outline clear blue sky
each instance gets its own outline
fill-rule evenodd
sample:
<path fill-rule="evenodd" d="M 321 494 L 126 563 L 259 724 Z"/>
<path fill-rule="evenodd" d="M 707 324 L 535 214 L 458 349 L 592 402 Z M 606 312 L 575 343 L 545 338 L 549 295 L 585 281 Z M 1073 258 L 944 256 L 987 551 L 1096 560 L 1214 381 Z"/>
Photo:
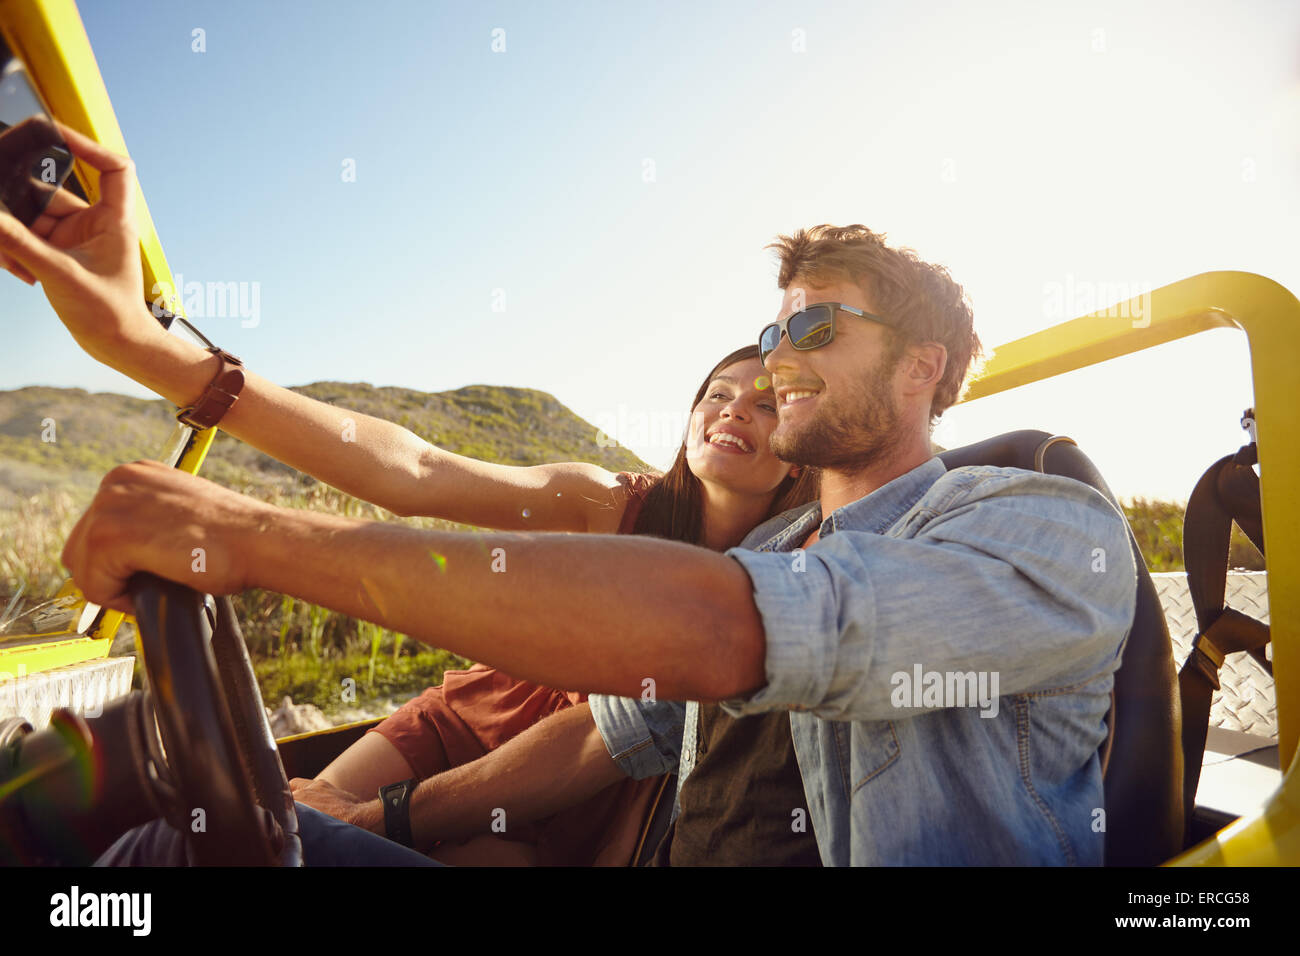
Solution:
<path fill-rule="evenodd" d="M 949 268 L 970 293 L 983 339 L 990 346 L 1105 303 L 1053 315 L 1050 291 L 1127 283 L 1155 287 L 1213 268 L 1261 272 L 1300 292 L 1300 5 L 1291 2 L 839 3 L 720 4 L 99 2 L 82 3 L 82 15 L 172 268 L 190 281 L 257 283 L 258 324 L 236 315 L 198 321 L 207 334 L 282 385 L 330 379 L 441 390 L 478 382 L 542 388 L 593 422 L 626 421 L 633 450 L 663 466 L 678 435 L 635 434 L 636 423 L 680 415 L 703 374 L 720 355 L 752 340 L 780 303 L 768 241 L 803 224 L 862 222 Z M 1147 356 L 1116 361 L 1014 400 L 988 399 L 954 411 L 936 437 L 948 445 L 1021 426 L 1075 434 L 1120 493 L 1185 497 L 1202 468 L 1240 443 L 1236 417 L 1251 400 L 1244 335 L 1216 331 Z M 81 355 L 37 291 L 0 275 L 1 389 L 41 384 L 146 394 L 127 379 Z M 1183 382 L 1218 364 L 1222 383 L 1183 394 Z M 192 51 L 194 29 L 205 30 L 206 53 Z M 493 30 L 504 30 L 505 51 L 493 52 Z"/>

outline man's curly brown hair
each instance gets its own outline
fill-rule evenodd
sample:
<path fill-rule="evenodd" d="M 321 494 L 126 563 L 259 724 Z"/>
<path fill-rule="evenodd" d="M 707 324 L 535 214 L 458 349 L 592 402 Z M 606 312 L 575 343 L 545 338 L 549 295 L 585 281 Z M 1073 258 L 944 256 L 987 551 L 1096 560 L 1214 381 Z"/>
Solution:
<path fill-rule="evenodd" d="M 776 249 L 780 260 L 778 287 L 786 291 L 797 279 L 815 286 L 847 281 L 861 288 L 876 311 L 892 321 L 895 329 L 886 358 L 891 368 L 902 356 L 906 345 L 933 342 L 941 343 L 947 350 L 947 364 L 931 404 L 931 423 L 959 399 L 965 378 L 983 350 L 973 327 L 973 312 L 963 290 L 943 266 L 923 262 L 911 248 L 892 249 L 884 243 L 885 234 L 876 234 L 860 224 L 840 227 L 824 224 L 796 231 L 793 236 L 781 235 L 765 248 Z"/>

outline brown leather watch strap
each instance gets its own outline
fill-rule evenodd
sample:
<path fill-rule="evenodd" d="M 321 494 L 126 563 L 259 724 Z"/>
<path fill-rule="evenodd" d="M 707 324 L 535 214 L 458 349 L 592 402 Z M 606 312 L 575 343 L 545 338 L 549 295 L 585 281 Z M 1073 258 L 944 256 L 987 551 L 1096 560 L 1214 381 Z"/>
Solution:
<path fill-rule="evenodd" d="M 221 348 L 211 347 L 207 350 L 221 358 L 221 368 L 198 401 L 192 405 L 180 410 L 177 415 L 178 421 L 200 430 L 214 427 L 235 403 L 244 384 L 245 378 L 241 360 Z"/>

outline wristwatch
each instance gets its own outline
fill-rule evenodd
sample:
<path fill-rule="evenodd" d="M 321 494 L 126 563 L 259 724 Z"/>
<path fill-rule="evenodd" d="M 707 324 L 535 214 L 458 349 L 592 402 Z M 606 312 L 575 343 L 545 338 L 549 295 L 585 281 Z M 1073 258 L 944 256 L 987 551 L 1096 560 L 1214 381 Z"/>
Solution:
<path fill-rule="evenodd" d="M 179 421 L 198 430 L 214 427 L 235 403 L 245 382 L 244 372 L 241 360 L 223 349 L 213 346 L 206 349 L 221 358 L 221 366 L 217 374 L 197 402 L 180 410 L 176 416 Z"/>
<path fill-rule="evenodd" d="M 416 787 L 417 781 L 414 777 L 407 780 L 394 783 L 379 788 L 379 795 L 384 811 L 385 832 L 388 839 L 408 847 L 414 848 L 409 811 L 410 798 Z"/>

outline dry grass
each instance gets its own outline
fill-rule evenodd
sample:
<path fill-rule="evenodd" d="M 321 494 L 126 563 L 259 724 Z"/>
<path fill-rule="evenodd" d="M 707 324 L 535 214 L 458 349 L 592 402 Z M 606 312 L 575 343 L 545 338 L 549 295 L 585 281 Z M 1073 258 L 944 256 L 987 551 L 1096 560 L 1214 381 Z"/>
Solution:
<path fill-rule="evenodd" d="M 1121 502 L 1149 570 L 1153 572 L 1184 571 L 1183 550 L 1183 528 L 1184 506 L 1176 502 L 1162 501 L 1138 497 Z M 1264 559 L 1235 524 L 1231 534 L 1228 564 L 1229 569 L 1253 571 L 1264 570 Z"/>
<path fill-rule="evenodd" d="M 367 699 L 410 696 L 441 680 L 442 671 L 470 666 L 463 658 L 408 640 L 405 635 L 273 592 L 252 590 L 232 598 L 267 701 L 277 702 L 287 694 L 298 703 L 314 703 L 327 713 L 364 706 Z M 21 587 L 26 608 L 53 595 L 67 575 L 59 559 L 67 537 L 89 503 L 90 495 L 45 489 L 16 506 L 0 510 L 0 612 Z M 431 518 L 404 518 L 315 482 L 292 490 L 245 488 L 254 497 L 284 507 L 312 510 L 369 520 L 387 520 L 429 529 L 455 529 L 461 526 Z"/>
<path fill-rule="evenodd" d="M 51 597 L 67 574 L 59 559 L 66 539 L 89 502 L 89 496 L 49 488 L 24 500 L 19 506 L 0 509 L 0 604 L 7 604 L 10 597 L 23 585 L 28 601 Z"/>

